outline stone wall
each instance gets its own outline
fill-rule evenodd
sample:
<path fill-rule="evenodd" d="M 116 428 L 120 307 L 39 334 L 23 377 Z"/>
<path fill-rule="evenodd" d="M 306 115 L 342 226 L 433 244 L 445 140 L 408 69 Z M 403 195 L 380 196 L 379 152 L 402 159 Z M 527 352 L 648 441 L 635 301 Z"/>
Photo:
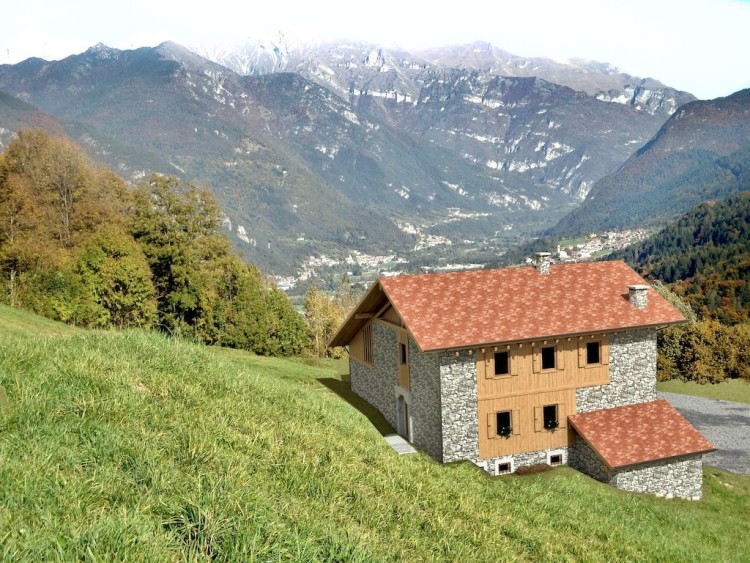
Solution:
<path fill-rule="evenodd" d="M 396 429 L 397 423 L 397 404 L 394 389 L 399 383 L 398 378 L 399 371 L 398 360 L 398 334 L 396 329 L 380 322 L 372 322 L 373 367 L 367 367 L 350 357 L 350 369 L 351 387 L 354 392 L 379 410 L 390 424 Z"/>
<path fill-rule="evenodd" d="M 702 497 L 702 456 L 696 455 L 654 462 L 616 471 L 609 470 L 599 457 L 595 454 L 586 441 L 579 436 L 576 445 L 570 449 L 569 465 L 598 480 L 609 484 L 617 488 L 633 492 L 646 493 L 668 498 L 679 498 L 698 500 Z"/>
<path fill-rule="evenodd" d="M 607 467 L 586 441 L 577 435 L 575 446 L 569 448 L 568 464 L 573 468 L 601 482 L 609 483 L 612 476 Z"/>
<path fill-rule="evenodd" d="M 656 400 L 656 361 L 657 353 L 655 328 L 616 334 L 609 336 L 609 362 L 610 384 L 576 389 L 576 412 L 580 413 Z"/>
<path fill-rule="evenodd" d="M 479 438 L 476 360 L 474 355 L 463 352 L 458 356 L 452 353 L 446 352 L 439 356 L 439 367 L 442 411 L 442 462 L 448 462 L 462 460 L 477 460 L 479 456 Z"/>
<path fill-rule="evenodd" d="M 620 489 L 638 492 L 649 493 L 668 498 L 674 497 L 695 500 L 700 500 L 702 496 L 702 456 L 697 456 L 678 458 L 672 460 L 662 461 L 617 472 L 610 481 L 612 485 Z"/>
<path fill-rule="evenodd" d="M 414 444 L 436 459 L 442 460 L 442 429 L 441 406 L 440 371 L 438 358 L 437 354 L 425 354 L 420 352 L 413 339 L 409 336 L 409 354 L 411 399 L 412 403 L 411 414 L 413 423 L 412 434 Z"/>
<path fill-rule="evenodd" d="M 495 474 L 495 468 L 498 461 L 506 462 L 512 459 L 513 471 L 521 467 L 543 464 L 547 464 L 549 454 L 562 454 L 562 465 L 568 464 L 569 455 L 569 448 L 565 447 L 561 447 L 551 449 L 520 453 L 521 454 L 511 454 L 504 456 L 482 460 L 471 460 L 477 465 L 484 468 L 487 472 L 493 475 Z"/>

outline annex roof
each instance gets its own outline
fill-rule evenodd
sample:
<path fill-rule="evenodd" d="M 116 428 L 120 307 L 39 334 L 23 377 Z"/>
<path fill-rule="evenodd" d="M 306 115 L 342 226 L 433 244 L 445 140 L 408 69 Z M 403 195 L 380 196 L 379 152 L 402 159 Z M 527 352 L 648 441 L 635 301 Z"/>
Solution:
<path fill-rule="evenodd" d="M 665 399 L 650 402 L 619 407 L 568 416 L 569 422 L 611 470 L 625 468 L 630 466 L 688 455 L 708 453 L 715 450 L 711 443 L 702 435 Z"/>
<path fill-rule="evenodd" d="M 394 307 L 422 351 L 434 351 L 556 336 L 620 330 L 630 328 L 665 325 L 685 321 L 684 317 L 655 291 L 649 289 L 648 306 L 639 310 L 628 301 L 628 286 L 647 283 L 623 261 L 610 261 L 552 265 L 548 274 L 542 275 L 534 266 L 433 274 L 407 275 L 383 278 L 373 285 L 355 310 L 331 341 L 330 346 L 344 346 L 366 321 L 366 315 L 387 302 Z"/>

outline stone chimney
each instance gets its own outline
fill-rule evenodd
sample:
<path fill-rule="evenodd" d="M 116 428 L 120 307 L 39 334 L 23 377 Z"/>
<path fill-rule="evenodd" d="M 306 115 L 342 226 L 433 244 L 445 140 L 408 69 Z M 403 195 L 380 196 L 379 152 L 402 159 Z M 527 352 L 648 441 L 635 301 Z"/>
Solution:
<path fill-rule="evenodd" d="M 548 252 L 537 252 L 535 255 L 535 266 L 537 270 L 540 274 L 545 275 L 549 274 L 550 268 L 550 258 L 551 254 Z"/>
<path fill-rule="evenodd" d="M 628 285 L 629 293 L 629 301 L 636 309 L 646 309 L 648 304 L 648 293 L 649 285 Z"/>

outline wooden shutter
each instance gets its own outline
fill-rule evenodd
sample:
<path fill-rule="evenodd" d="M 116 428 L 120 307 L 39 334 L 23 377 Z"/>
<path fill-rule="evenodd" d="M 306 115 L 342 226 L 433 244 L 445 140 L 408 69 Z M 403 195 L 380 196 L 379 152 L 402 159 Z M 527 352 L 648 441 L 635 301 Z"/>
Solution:
<path fill-rule="evenodd" d="M 508 352 L 509 369 L 511 376 L 518 376 L 519 374 L 520 354 L 509 347 Z"/>
<path fill-rule="evenodd" d="M 601 364 L 605 365 L 609 365 L 609 349 L 608 342 L 602 339 L 600 346 L 600 358 Z"/>
<path fill-rule="evenodd" d="M 556 366 L 557 370 L 565 370 L 564 364 L 564 360 L 565 354 L 564 346 L 560 343 L 558 343 L 555 348 L 556 354 Z"/>
<path fill-rule="evenodd" d="M 541 348 L 535 346 L 532 350 L 532 354 L 533 360 L 532 359 L 533 367 L 533 372 L 538 374 L 541 370 Z"/>
<path fill-rule="evenodd" d="M 565 403 L 558 403 L 557 407 L 557 411 L 558 423 L 559 424 L 558 428 L 566 428 L 567 424 L 567 414 L 566 407 Z"/>
<path fill-rule="evenodd" d="M 511 411 L 511 419 L 512 435 L 520 435 L 520 413 L 517 409 Z"/>
<path fill-rule="evenodd" d="M 491 439 L 498 437 L 496 426 L 496 414 L 497 413 L 493 412 L 488 413 L 487 424 L 488 438 Z"/>
<path fill-rule="evenodd" d="M 493 378 L 493 367 L 491 364 L 492 352 L 489 350 L 484 350 L 478 354 L 478 363 L 481 364 L 485 379 L 486 378 Z"/>
<path fill-rule="evenodd" d="M 586 342 L 579 338 L 578 343 L 578 364 L 579 368 L 586 367 Z"/>
<path fill-rule="evenodd" d="M 534 428 L 535 432 L 541 432 L 543 429 L 543 406 L 534 406 Z"/>

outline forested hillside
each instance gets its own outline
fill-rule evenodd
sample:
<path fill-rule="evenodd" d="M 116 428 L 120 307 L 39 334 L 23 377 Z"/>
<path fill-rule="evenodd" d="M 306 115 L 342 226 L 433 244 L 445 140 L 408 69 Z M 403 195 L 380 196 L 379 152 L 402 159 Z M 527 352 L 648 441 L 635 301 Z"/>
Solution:
<path fill-rule="evenodd" d="M 660 226 L 688 211 L 693 207 L 709 199 L 719 200 L 746 189 L 750 184 L 750 88 L 716 100 L 691 102 L 681 107 L 664 125 L 658 133 L 615 172 L 597 181 L 582 205 L 564 218 L 548 233 L 558 237 L 649 225 Z"/>
<path fill-rule="evenodd" d="M 265 283 L 259 271 L 236 256 L 226 236 L 219 231 L 221 214 L 215 197 L 209 192 L 164 176 L 152 175 L 133 190 L 110 170 L 95 168 L 73 144 L 40 131 L 21 131 L 0 156 L 0 273 L 4 281 L 0 289 L 0 303 L 25 308 L 52 319 L 90 328 L 155 328 L 176 335 L 211 344 L 242 348 L 269 355 L 300 354 L 309 341 L 308 327 L 284 293 Z"/>
<path fill-rule="evenodd" d="M 685 325 L 675 326 L 659 333 L 658 378 L 663 379 L 678 378 L 706 383 L 741 377 L 750 380 L 750 192 L 742 192 L 722 201 L 705 203 L 693 209 L 679 220 L 643 242 L 607 257 L 624 259 L 661 289 L 662 293 L 680 307 L 690 322 Z M 659 280 L 667 284 L 662 289 Z"/>
<path fill-rule="evenodd" d="M 612 255 L 613 258 L 622 258 L 645 275 L 663 281 L 687 301 L 703 318 L 713 318 L 725 324 L 734 324 L 750 319 L 750 192 L 743 192 L 722 201 L 705 203 L 695 208 L 673 224 L 641 243 Z"/>

